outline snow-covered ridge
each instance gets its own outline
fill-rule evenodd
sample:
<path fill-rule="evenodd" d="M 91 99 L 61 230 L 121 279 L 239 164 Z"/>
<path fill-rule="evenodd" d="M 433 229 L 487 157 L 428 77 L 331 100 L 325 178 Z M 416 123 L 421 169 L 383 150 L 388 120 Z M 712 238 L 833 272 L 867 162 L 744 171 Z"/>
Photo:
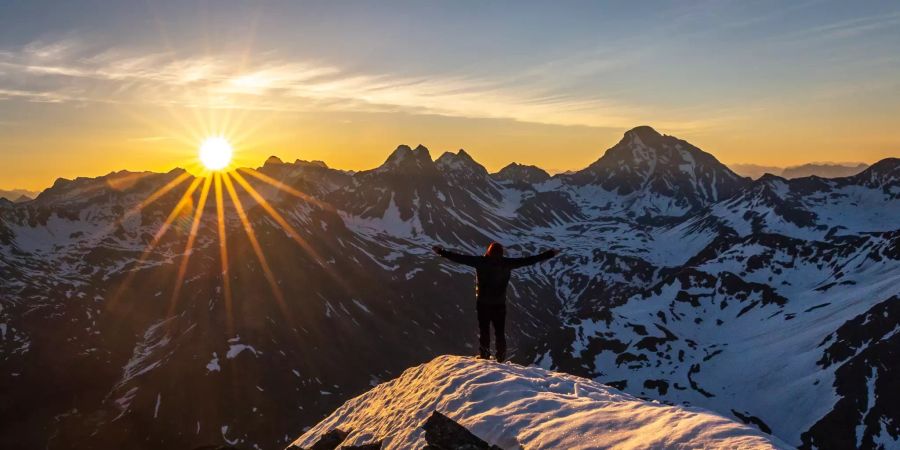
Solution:
<path fill-rule="evenodd" d="M 429 362 L 409 369 L 396 379 L 377 386 L 368 392 L 347 402 L 328 417 L 297 439 L 290 448 L 309 448 L 328 432 L 338 428 L 349 433 L 342 446 L 362 445 L 383 440 L 384 449 L 422 448 L 425 444 L 422 424 L 435 409 L 455 420 L 489 443 L 508 449 L 658 448 L 709 449 L 772 449 L 789 447 L 753 428 L 701 409 L 666 405 L 642 400 L 591 380 L 541 369 L 457 356 L 441 356 Z"/>

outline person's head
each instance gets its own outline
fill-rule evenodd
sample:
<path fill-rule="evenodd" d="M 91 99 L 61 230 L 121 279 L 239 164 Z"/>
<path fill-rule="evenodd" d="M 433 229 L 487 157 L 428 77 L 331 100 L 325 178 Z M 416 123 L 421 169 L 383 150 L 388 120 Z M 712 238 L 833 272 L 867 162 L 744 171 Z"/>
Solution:
<path fill-rule="evenodd" d="M 500 243 L 496 242 L 492 242 L 488 247 L 485 256 L 499 258 L 503 256 L 504 251 L 503 247 Z"/>

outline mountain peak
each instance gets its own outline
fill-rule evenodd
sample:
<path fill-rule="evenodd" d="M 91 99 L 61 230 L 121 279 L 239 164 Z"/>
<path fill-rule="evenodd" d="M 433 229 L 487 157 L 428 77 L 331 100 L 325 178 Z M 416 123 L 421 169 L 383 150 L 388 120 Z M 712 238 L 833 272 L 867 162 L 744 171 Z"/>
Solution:
<path fill-rule="evenodd" d="M 900 158 L 890 157 L 881 160 L 873 164 L 858 174 L 847 178 L 861 184 L 872 187 L 883 187 L 900 182 Z"/>
<path fill-rule="evenodd" d="M 606 151 L 602 157 L 588 167 L 565 178 L 578 185 L 600 185 L 603 189 L 626 196 L 638 192 L 663 199 L 671 199 L 669 214 L 681 215 L 689 210 L 700 208 L 733 195 L 749 182 L 733 172 L 710 154 L 681 139 L 659 133 L 649 126 L 640 126 L 627 131 L 618 143 Z M 636 211 L 640 214 L 646 211 Z"/>
<path fill-rule="evenodd" d="M 774 183 L 785 182 L 788 180 L 785 178 L 768 172 L 765 173 L 755 181 L 759 183 Z"/>
<path fill-rule="evenodd" d="M 535 184 L 543 182 L 549 179 L 550 175 L 545 171 L 537 166 L 520 164 L 513 162 L 504 167 L 499 171 L 492 175 L 496 180 L 516 183 Z"/>
<path fill-rule="evenodd" d="M 285 163 L 278 157 L 273 155 L 269 157 L 268 157 L 264 163 L 264 166 L 277 165 L 281 165 Z"/>
<path fill-rule="evenodd" d="M 435 162 L 438 168 L 443 171 L 448 172 L 464 173 L 471 175 L 473 174 L 483 176 L 487 176 L 487 170 L 473 159 L 465 150 L 459 149 L 455 154 L 451 152 L 444 152 Z"/>
<path fill-rule="evenodd" d="M 421 170 L 434 171 L 434 161 L 432 161 L 429 150 L 424 146 L 420 144 L 415 149 L 411 149 L 408 145 L 400 145 L 393 151 L 382 165 L 376 169 L 379 172 L 389 172 L 394 171 L 407 172 Z"/>
<path fill-rule="evenodd" d="M 625 132 L 624 136 L 627 137 L 631 136 L 635 136 L 639 137 L 643 139 L 657 139 L 662 137 L 662 135 L 650 126 L 646 125 L 642 125 L 633 128 Z"/>

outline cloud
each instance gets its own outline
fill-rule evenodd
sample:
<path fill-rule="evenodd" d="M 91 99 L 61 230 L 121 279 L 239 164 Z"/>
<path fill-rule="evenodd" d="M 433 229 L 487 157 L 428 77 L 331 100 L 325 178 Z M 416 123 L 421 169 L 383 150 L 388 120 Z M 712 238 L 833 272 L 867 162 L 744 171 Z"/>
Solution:
<path fill-rule="evenodd" d="M 15 51 L 0 52 L 0 99 L 15 97 L 37 102 L 110 102 L 192 107 L 256 109 L 278 111 L 332 111 L 399 112 L 473 118 L 498 118 L 545 124 L 627 128 L 649 114 L 643 108 L 608 99 L 596 94 L 588 96 L 566 86 L 566 80 L 589 76 L 630 64 L 637 55 L 615 58 L 609 54 L 578 54 L 559 61 L 546 62 L 524 71 L 517 77 L 440 75 L 414 77 L 389 73 L 356 72 L 315 61 L 291 60 L 270 52 L 256 55 L 248 62 L 243 54 L 187 55 L 173 51 L 142 53 L 118 48 L 94 49 L 69 38 L 55 43 L 35 42 Z M 691 123 L 656 124 L 676 131 Z"/>
<path fill-rule="evenodd" d="M 38 103 L 60 103 L 74 100 L 74 98 L 57 92 L 44 92 L 8 89 L 4 89 L 0 88 L 0 101 L 12 98 L 23 98 L 30 101 Z"/>
<path fill-rule="evenodd" d="M 900 12 L 892 12 L 892 13 L 872 15 L 837 21 L 822 25 L 798 30 L 783 36 L 778 37 L 782 44 L 792 43 L 808 45 L 812 44 L 821 45 L 823 41 L 849 39 L 887 28 L 895 28 L 900 25 Z"/>

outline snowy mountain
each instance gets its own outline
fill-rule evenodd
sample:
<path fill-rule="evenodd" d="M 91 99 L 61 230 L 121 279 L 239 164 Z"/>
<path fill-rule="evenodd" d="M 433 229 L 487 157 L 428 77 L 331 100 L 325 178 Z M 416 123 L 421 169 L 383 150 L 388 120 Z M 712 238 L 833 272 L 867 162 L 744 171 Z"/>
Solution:
<path fill-rule="evenodd" d="M 505 243 L 513 256 L 557 247 L 562 256 L 516 273 L 509 291 L 508 335 L 513 361 L 589 378 L 638 398 L 700 408 L 753 427 L 790 446 L 805 448 L 896 448 L 900 446 L 898 301 L 900 288 L 900 160 L 888 157 L 850 178 L 741 178 L 693 144 L 638 126 L 585 170 L 550 177 L 538 168 L 512 165 L 492 175 L 461 149 L 433 158 L 428 148 L 400 146 L 378 168 L 353 173 L 330 168 L 321 162 L 268 160 L 260 168 L 239 170 L 231 191 L 177 169 L 166 174 L 115 172 L 102 177 L 59 181 L 34 200 L 19 204 L 0 201 L 0 360 L 4 402 L 0 402 L 0 448 L 153 448 L 227 444 L 250 448 L 286 445 L 349 399 L 441 354 L 474 354 L 473 275 L 465 268 L 432 256 L 432 244 L 479 254 L 493 240 Z M 479 436 L 494 439 L 471 418 L 445 411 Z"/>
<path fill-rule="evenodd" d="M 564 177 L 564 182 L 579 187 L 577 193 L 591 201 L 605 197 L 609 200 L 601 209 L 608 213 L 625 213 L 630 216 L 679 216 L 732 196 L 748 184 L 749 180 L 739 176 L 718 161 L 715 157 L 684 141 L 671 136 L 662 135 L 650 127 L 642 126 L 628 131 L 620 142 L 610 149 L 598 160 L 586 168 Z"/>
<path fill-rule="evenodd" d="M 380 441 L 384 449 L 424 448 L 434 444 L 423 425 L 434 411 L 448 416 L 490 444 L 509 449 L 520 448 L 541 449 L 642 448 L 771 449 L 788 447 L 754 428 L 701 409 L 667 405 L 642 400 L 591 380 L 532 367 L 504 364 L 469 357 L 441 356 L 427 363 L 406 370 L 398 378 L 382 384 L 348 402 L 292 443 L 289 449 L 310 448 L 335 429 L 347 434 L 338 444 L 345 446 L 360 446 Z"/>

